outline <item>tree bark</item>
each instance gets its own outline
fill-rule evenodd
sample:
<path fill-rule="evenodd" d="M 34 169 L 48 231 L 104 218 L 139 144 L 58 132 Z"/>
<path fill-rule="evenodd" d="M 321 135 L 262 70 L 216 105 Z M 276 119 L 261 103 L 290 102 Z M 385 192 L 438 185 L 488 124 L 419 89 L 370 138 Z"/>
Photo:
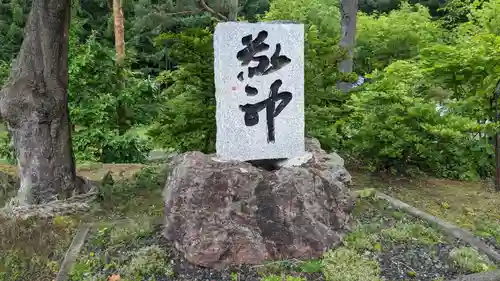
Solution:
<path fill-rule="evenodd" d="M 32 4 L 31 10 L 24 32 L 24 39 L 16 61 L 13 67 L 9 80 L 1 92 L 0 99 L 0 112 L 2 117 L 7 123 L 12 135 L 19 167 L 20 185 L 16 202 L 21 205 L 46 203 L 55 199 L 69 198 L 80 187 L 77 180 L 71 142 L 71 124 L 69 119 L 68 100 L 68 37 L 70 13 L 70 0 L 34 0 Z"/>
<path fill-rule="evenodd" d="M 238 0 L 231 0 L 230 3 L 228 16 L 228 20 L 231 21 L 237 21 L 238 12 L 239 10 L 239 5 Z"/>
<path fill-rule="evenodd" d="M 358 7 L 358 0 L 340 0 L 341 24 L 341 37 L 340 46 L 346 50 L 347 54 L 346 58 L 340 62 L 339 67 L 339 71 L 342 73 L 349 73 L 353 71 L 353 60 L 355 43 L 356 35 L 356 19 Z M 339 88 L 342 90 L 347 90 L 346 87 L 352 83 L 339 82 Z"/>
<path fill-rule="evenodd" d="M 117 65 L 122 65 L 125 58 L 125 52 L 124 29 L 124 17 L 122 7 L 121 0 L 113 0 L 113 9 L 114 25 L 115 41 L 116 55 L 116 59 Z"/>

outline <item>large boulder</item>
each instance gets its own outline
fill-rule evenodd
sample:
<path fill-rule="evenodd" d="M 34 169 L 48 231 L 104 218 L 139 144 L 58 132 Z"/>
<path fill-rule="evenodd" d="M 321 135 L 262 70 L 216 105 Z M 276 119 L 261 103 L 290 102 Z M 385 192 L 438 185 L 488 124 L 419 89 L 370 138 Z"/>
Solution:
<path fill-rule="evenodd" d="M 319 142 L 314 139 L 306 139 L 306 146 L 309 156 L 306 162 L 299 166 L 283 165 L 277 170 L 267 170 L 256 167 L 246 162 L 218 160 L 214 155 L 208 155 L 198 152 L 187 152 L 176 157 L 172 163 L 173 169 L 167 181 L 164 193 L 165 205 L 165 235 L 185 257 L 188 261 L 201 266 L 218 268 L 230 265 L 249 264 L 261 264 L 267 260 L 298 258 L 305 259 L 318 257 L 331 248 L 338 246 L 342 238 L 349 228 L 349 211 L 353 208 L 354 201 L 348 189 L 351 178 L 343 165 L 343 160 L 336 154 L 328 154 L 320 148 Z"/>

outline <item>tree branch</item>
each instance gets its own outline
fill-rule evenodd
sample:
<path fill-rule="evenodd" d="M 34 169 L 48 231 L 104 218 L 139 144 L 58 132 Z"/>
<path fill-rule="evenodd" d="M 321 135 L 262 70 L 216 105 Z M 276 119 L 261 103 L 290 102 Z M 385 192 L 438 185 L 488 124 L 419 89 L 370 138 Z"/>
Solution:
<path fill-rule="evenodd" d="M 214 16 L 220 20 L 227 21 L 228 21 L 228 18 L 220 13 L 219 13 L 215 11 L 206 4 L 205 0 L 198 0 L 199 3 L 203 10 L 207 11 L 214 15 Z"/>

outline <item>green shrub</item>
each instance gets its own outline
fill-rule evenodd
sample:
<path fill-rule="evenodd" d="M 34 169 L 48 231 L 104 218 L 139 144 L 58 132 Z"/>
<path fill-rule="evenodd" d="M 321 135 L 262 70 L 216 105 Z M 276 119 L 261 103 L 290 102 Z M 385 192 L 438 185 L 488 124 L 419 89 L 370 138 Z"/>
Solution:
<path fill-rule="evenodd" d="M 170 33 L 159 36 L 156 40 L 158 44 L 163 46 L 165 42 L 169 42 L 168 57 L 178 65 L 177 69 L 163 71 L 157 78 L 158 83 L 167 87 L 162 94 L 163 99 L 159 114 L 148 133 L 158 147 L 173 148 L 180 151 L 197 150 L 204 152 L 213 152 L 215 148 L 215 97 L 213 77 L 213 60 L 212 33 L 211 29 L 188 29 L 181 33 Z"/>
<path fill-rule="evenodd" d="M 114 57 L 114 49 L 107 47 L 98 41 L 95 33 L 88 37 L 84 43 L 80 44 L 77 32 L 83 23 L 76 19 L 72 24 L 70 40 L 69 71 L 69 102 L 71 122 L 74 126 L 73 139 L 75 155 L 78 161 L 93 161 L 109 163 L 139 163 L 144 161 L 151 149 L 151 145 L 145 140 L 136 135 L 126 133 L 135 125 L 148 123 L 156 113 L 155 107 L 156 103 L 155 85 L 140 73 L 132 71 L 126 63 L 120 70 L 115 66 Z"/>
<path fill-rule="evenodd" d="M 478 167 L 478 162 L 488 166 L 491 160 L 480 162 L 481 158 L 485 157 L 485 151 L 478 147 L 479 144 L 470 133 L 478 126 L 474 120 L 452 112 L 442 115 L 436 109 L 437 100 L 433 100 L 425 86 L 420 82 L 426 77 L 418 65 L 411 62 L 399 61 L 388 66 L 383 73 L 375 73 L 376 82 L 361 91 L 353 94 L 346 106 L 353 112 L 345 121 L 346 147 L 353 158 L 360 159 L 374 171 L 384 170 L 394 173 L 414 174 L 420 172 L 426 172 L 434 175 L 466 179 L 477 179 L 484 167 Z M 476 152 L 473 147 L 479 148 Z"/>

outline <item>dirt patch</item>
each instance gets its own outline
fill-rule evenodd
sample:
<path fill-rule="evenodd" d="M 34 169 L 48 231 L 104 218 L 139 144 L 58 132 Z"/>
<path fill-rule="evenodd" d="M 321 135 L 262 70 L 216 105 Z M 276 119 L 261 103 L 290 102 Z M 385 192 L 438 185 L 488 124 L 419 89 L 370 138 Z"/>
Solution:
<path fill-rule="evenodd" d="M 96 181 L 100 181 L 109 170 L 111 172 L 114 179 L 121 179 L 130 178 L 136 173 L 146 165 L 140 164 L 112 164 L 92 163 L 90 164 L 83 164 L 77 165 L 77 173 L 90 179 Z M 4 172 L 14 176 L 18 176 L 18 167 L 14 165 L 0 164 L 0 172 Z"/>
<path fill-rule="evenodd" d="M 107 174 L 105 173 L 111 172 L 113 179 L 118 180 L 132 178 L 132 176 L 142 169 L 146 165 L 140 164 L 99 164 L 83 164 L 77 166 L 77 173 L 90 179 L 96 181 L 100 181 Z"/>

